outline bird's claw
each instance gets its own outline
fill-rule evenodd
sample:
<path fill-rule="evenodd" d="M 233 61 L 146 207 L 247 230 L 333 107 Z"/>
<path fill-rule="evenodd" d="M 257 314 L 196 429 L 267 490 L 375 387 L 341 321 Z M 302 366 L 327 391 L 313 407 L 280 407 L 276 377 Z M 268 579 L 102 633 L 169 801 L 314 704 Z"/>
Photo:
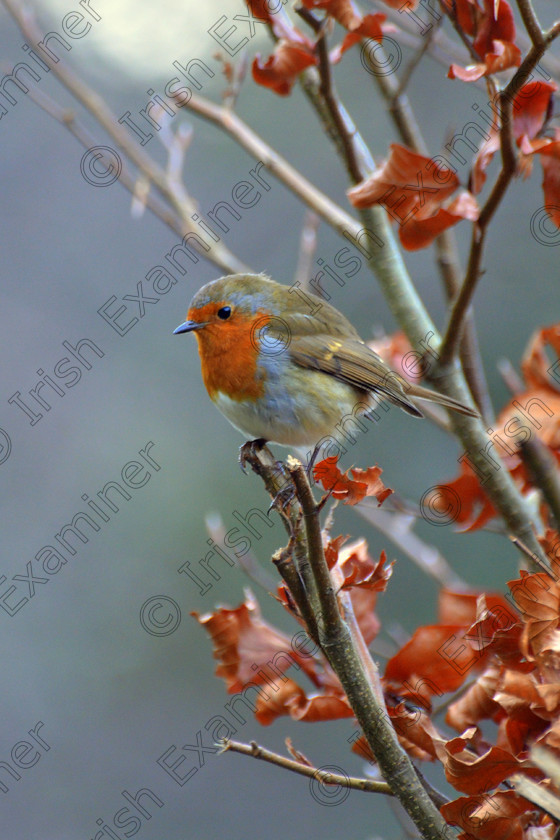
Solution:
<path fill-rule="evenodd" d="M 257 452 L 263 449 L 267 441 L 262 438 L 258 438 L 258 439 L 246 441 L 239 449 L 239 464 L 241 469 L 246 474 L 246 461 Z"/>
<path fill-rule="evenodd" d="M 278 491 L 272 500 L 267 511 L 267 516 L 272 510 L 276 509 L 282 512 L 291 502 L 294 498 L 296 494 L 295 488 L 293 484 L 289 483 Z"/>

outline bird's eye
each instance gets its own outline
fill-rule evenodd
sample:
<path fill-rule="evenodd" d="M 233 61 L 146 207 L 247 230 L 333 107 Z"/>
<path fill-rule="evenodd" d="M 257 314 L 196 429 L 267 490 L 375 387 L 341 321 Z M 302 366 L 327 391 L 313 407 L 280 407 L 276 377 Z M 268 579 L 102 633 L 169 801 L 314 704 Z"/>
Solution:
<path fill-rule="evenodd" d="M 217 317 L 223 320 L 227 320 L 231 315 L 231 311 L 232 313 L 231 307 L 227 306 L 224 306 L 217 311 Z"/>

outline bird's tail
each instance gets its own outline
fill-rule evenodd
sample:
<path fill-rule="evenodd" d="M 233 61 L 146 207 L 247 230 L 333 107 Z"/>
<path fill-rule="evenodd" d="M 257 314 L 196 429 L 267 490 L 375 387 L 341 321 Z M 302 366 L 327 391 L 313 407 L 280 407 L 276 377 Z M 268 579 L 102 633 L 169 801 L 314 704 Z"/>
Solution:
<path fill-rule="evenodd" d="M 430 389 L 417 385 L 410 385 L 407 391 L 407 396 L 418 399 L 430 401 L 456 411 L 465 415 L 480 418 L 479 412 L 450 397 L 444 395 Z"/>

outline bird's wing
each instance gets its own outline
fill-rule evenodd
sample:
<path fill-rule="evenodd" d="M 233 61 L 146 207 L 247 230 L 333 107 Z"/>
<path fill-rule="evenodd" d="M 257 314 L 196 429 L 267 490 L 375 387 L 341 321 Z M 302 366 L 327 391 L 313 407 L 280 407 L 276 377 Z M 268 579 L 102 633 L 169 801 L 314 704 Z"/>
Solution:
<path fill-rule="evenodd" d="M 407 398 L 404 386 L 406 382 L 386 365 L 378 355 L 359 339 L 347 338 L 336 339 L 325 335 L 314 335 L 310 336 L 292 336 L 288 351 L 293 361 L 302 367 L 322 371 L 353 387 L 378 393 L 384 398 L 399 406 L 412 415 L 422 417 L 420 410 Z"/>

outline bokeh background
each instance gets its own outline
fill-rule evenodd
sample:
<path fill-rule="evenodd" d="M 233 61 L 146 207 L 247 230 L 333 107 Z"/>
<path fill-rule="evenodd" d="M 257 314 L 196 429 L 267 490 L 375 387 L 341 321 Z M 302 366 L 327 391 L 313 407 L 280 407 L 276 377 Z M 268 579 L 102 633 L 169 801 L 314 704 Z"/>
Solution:
<path fill-rule="evenodd" d="M 108 298 L 136 294 L 136 286 L 178 241 L 178 236 L 150 213 L 132 214 L 130 194 L 118 184 L 98 189 L 83 179 L 79 166 L 84 151 L 77 141 L 27 96 L 20 94 L 1 121 L 3 203 L 0 355 L 1 359 L 0 427 L 13 448 L 0 464 L 2 593 L 30 562 L 37 575 L 36 553 L 109 481 L 120 481 L 121 470 L 149 441 L 159 469 L 148 468 L 149 478 L 47 583 L 33 582 L 34 594 L 14 616 L 0 610 L 3 697 L 0 733 L 0 763 L 40 720 L 40 759 L 16 780 L 0 773 L 9 790 L 0 794 L 1 820 L 5 837 L 48 840 L 138 835 L 143 838 L 246 837 L 398 838 L 403 832 L 386 800 L 355 793 L 333 800 L 312 795 L 307 780 L 236 755 L 223 756 L 187 751 L 183 770 L 199 768 L 182 788 L 156 763 L 169 747 L 213 743 L 204 726 L 228 702 L 223 683 L 215 678 L 210 643 L 189 612 L 207 612 L 217 603 L 237 606 L 249 581 L 240 569 L 216 562 L 221 577 L 204 596 L 179 567 L 187 560 L 195 567 L 208 550 L 205 516 L 218 511 L 228 529 L 236 523 L 232 513 L 267 509 L 260 481 L 241 473 L 237 464 L 238 435 L 212 406 L 202 384 L 194 339 L 172 336 L 197 288 L 221 272 L 203 258 L 121 338 L 97 313 Z M 217 71 L 202 93 L 218 103 L 223 85 L 208 29 L 223 15 L 245 14 L 244 3 L 165 0 L 158 4 L 92 0 L 101 19 L 83 39 L 74 41 L 66 63 L 104 97 L 116 116 L 145 107 L 148 88 L 160 92 L 175 72 L 171 62 L 201 58 Z M 513 183 L 490 234 L 475 306 L 481 346 L 496 409 L 508 398 L 496 366 L 502 356 L 517 364 L 530 335 L 540 325 L 558 320 L 558 247 L 547 247 L 531 237 L 530 218 L 543 205 L 539 170 L 528 180 Z M 393 411 L 375 431 L 364 435 L 344 460 L 344 466 L 381 464 L 387 484 L 415 503 L 429 487 L 458 473 L 459 444 L 436 428 Z M 284 100 L 247 79 L 236 107 L 245 120 L 313 182 L 345 207 L 346 176 L 299 89 Z M 254 269 L 290 283 L 296 267 L 304 207 L 270 175 L 271 190 L 222 237 L 228 248 Z M 389 651 L 418 625 L 435 621 L 437 586 L 352 509 L 337 512 L 337 532 L 366 536 L 374 556 L 383 548 L 398 561 L 389 589 L 378 604 L 384 627 L 377 651 Z M 185 182 L 203 213 L 230 195 L 233 184 L 245 178 L 255 162 L 225 135 L 186 112 L 174 117 L 171 128 L 189 124 L 195 132 L 186 157 Z M 427 58 L 412 80 L 409 92 L 433 155 L 487 100 L 484 90 L 445 79 L 445 68 Z M 416 531 L 439 550 L 470 585 L 502 590 L 518 559 L 506 539 L 491 533 L 463 534 L 419 520 Z M 248 715 L 235 737 L 282 751 L 286 735 L 318 766 L 337 765 L 352 775 L 364 773 L 363 763 L 349 751 L 350 722 L 309 726 L 282 719 L 265 731 Z M 336 69 L 336 84 L 378 161 L 396 136 L 372 81 L 352 49 Z M 9 400 L 18 390 L 23 396 L 67 354 L 62 343 L 86 338 L 103 350 L 102 359 L 90 353 L 91 369 L 61 398 L 48 389 L 51 407 L 35 425 Z M 330 285 L 333 301 L 366 336 L 396 328 L 374 280 L 364 267 L 342 290 Z M 406 262 L 432 316 L 441 326 L 445 312 L 432 251 L 406 255 Z M 23 36 L 0 4 L 2 74 L 24 59 Z M 41 74 L 40 91 L 76 113 L 102 144 L 114 145 L 50 74 Z M 59 31 L 63 16 L 79 6 L 66 0 L 32 3 L 41 32 Z M 274 514 L 269 527 L 256 520 L 261 536 L 251 541 L 259 562 L 270 571 L 270 554 L 285 538 Z M 150 814 L 117 830 L 112 817 L 143 787 L 164 804 L 141 800 Z M 259 591 L 264 616 L 291 634 L 297 629 L 275 601 Z M 322 224 L 315 258 L 330 262 L 343 243 Z M 265 28 L 259 25 L 248 52 L 269 54 Z M 166 154 L 156 135 L 144 149 L 162 163 Z M 471 231 L 466 223 L 456 229 L 463 257 Z M 149 614 L 142 606 L 155 595 L 171 599 Z M 149 621 L 166 621 L 168 635 Z M 553 4 L 542 4 L 546 21 Z"/>

